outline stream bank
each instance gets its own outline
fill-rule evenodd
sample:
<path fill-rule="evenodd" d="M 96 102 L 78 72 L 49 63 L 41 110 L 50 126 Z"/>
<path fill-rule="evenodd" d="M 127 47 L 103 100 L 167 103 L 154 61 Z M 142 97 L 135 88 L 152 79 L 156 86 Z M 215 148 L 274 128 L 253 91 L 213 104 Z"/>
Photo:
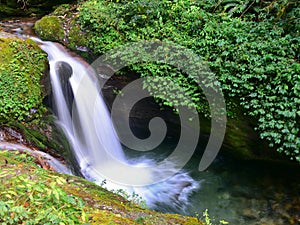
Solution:
<path fill-rule="evenodd" d="M 154 224 L 170 225 L 174 224 L 199 225 L 203 224 L 198 219 L 179 215 L 171 215 L 159 213 L 138 207 L 135 202 L 130 202 L 119 195 L 109 192 L 105 189 L 81 178 L 64 174 L 60 174 L 42 169 L 36 165 L 34 159 L 23 153 L 15 151 L 0 151 L 0 198 L 1 196 L 0 204 L 1 208 L 0 215 L 0 222 L 6 222 L 6 224 L 18 224 L 26 221 L 31 224 L 68 224 L 72 225 L 87 224 L 95 225 L 104 224 L 123 224 L 121 225 Z"/>

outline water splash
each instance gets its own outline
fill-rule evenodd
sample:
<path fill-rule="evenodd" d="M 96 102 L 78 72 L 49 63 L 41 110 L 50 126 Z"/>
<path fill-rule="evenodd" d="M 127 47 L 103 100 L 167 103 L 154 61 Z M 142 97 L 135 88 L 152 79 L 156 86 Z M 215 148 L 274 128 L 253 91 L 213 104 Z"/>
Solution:
<path fill-rule="evenodd" d="M 122 189 L 129 193 L 135 193 L 142 197 L 150 208 L 156 208 L 161 206 L 178 211 L 183 210 L 188 203 L 188 198 L 194 190 L 199 189 L 199 183 L 192 179 L 187 172 L 183 172 L 177 173 L 166 180 L 157 183 L 160 177 L 165 177 L 165 174 L 174 174 L 176 166 L 169 163 L 154 167 L 155 161 L 151 159 L 140 159 L 133 161 L 126 158 L 117 136 L 108 111 L 97 84 L 97 80 L 93 74 L 93 71 L 80 61 L 66 53 L 66 51 L 51 42 L 43 42 L 37 39 L 33 39 L 41 44 L 41 48 L 48 53 L 48 57 L 50 65 L 50 73 L 55 105 L 55 109 L 58 119 L 58 123 L 62 128 L 68 139 L 71 145 L 83 176 L 87 179 L 100 184 L 106 179 L 106 187 L 111 190 L 115 190 Z M 65 86 L 62 89 L 62 83 L 60 69 L 62 62 L 66 63 L 71 66 L 72 70 L 68 84 L 71 87 L 74 94 L 74 101 L 72 110 L 68 109 L 67 98 L 64 93 Z"/>

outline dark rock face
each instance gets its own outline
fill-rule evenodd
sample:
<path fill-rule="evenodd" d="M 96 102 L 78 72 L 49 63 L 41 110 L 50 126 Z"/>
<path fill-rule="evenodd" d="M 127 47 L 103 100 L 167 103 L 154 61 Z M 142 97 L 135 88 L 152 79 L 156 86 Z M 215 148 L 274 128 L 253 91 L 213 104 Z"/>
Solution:
<path fill-rule="evenodd" d="M 46 14 L 52 11 L 54 6 L 61 4 L 74 2 L 74 0 L 20 0 L 22 1 L 14 0 L 4 0 L 0 1 L 0 18 L 10 17 L 21 16 L 29 16 L 33 14 L 39 16 L 45 15 Z"/>
<path fill-rule="evenodd" d="M 60 61 L 55 64 L 55 72 L 60 75 L 59 76 L 60 82 L 62 86 L 63 95 L 66 97 L 66 101 L 67 107 L 70 113 L 71 115 L 72 113 L 72 109 L 74 98 L 74 96 L 69 80 L 73 73 L 73 70 L 71 66 L 67 63 L 63 61 Z M 41 81 L 42 86 L 43 86 L 45 94 L 44 103 L 45 105 L 55 111 L 56 111 L 53 104 L 53 87 L 51 86 L 51 82 L 50 75 L 48 74 L 46 75 L 45 75 Z"/>
<path fill-rule="evenodd" d="M 74 96 L 69 80 L 73 73 L 73 69 L 72 68 L 68 63 L 62 61 L 55 63 L 55 69 L 57 74 L 59 74 L 60 81 L 62 86 L 62 90 L 64 95 L 66 98 L 66 103 L 70 113 L 72 112 L 72 108 L 73 104 Z"/>

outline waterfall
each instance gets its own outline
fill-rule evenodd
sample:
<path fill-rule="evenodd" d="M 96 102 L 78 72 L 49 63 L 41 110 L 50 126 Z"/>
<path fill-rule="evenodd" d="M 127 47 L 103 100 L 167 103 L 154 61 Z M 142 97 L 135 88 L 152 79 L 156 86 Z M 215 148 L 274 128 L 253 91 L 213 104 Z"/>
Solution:
<path fill-rule="evenodd" d="M 122 189 L 129 193 L 137 194 L 142 197 L 150 208 L 156 208 L 162 206 L 180 211 L 188 204 L 188 198 L 195 189 L 199 188 L 199 183 L 193 180 L 188 173 L 183 171 L 175 174 L 166 180 L 156 183 L 155 180 L 167 173 L 171 173 L 175 170 L 175 166 L 166 164 L 150 169 L 151 164 L 156 163 L 151 159 L 138 159 L 133 162 L 126 157 L 119 141 L 111 119 L 110 114 L 101 95 L 101 91 L 97 85 L 97 80 L 92 70 L 82 62 L 75 58 L 70 56 L 64 49 L 51 42 L 43 42 L 37 39 L 34 39 L 48 55 L 50 67 L 50 71 L 52 90 L 54 97 L 54 110 L 58 119 L 57 123 L 61 126 L 69 141 L 83 176 L 87 179 L 96 183 L 101 184 L 105 180 L 106 188 L 112 190 Z M 70 104 L 70 99 L 74 100 L 73 104 Z"/>

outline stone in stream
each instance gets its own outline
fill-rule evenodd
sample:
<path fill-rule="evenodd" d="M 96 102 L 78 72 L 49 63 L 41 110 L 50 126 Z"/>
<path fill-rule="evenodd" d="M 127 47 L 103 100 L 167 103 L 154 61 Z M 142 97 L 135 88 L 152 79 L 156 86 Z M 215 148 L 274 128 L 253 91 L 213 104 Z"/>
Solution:
<path fill-rule="evenodd" d="M 55 67 L 56 73 L 59 74 L 59 78 L 62 86 L 62 90 L 65 97 L 66 95 L 66 103 L 69 111 L 72 116 L 72 108 L 73 104 L 74 96 L 69 80 L 73 73 L 73 69 L 72 68 L 68 63 L 61 61 L 58 62 L 56 62 Z"/>
<path fill-rule="evenodd" d="M 5 140 L 5 136 L 6 136 L 4 131 L 0 130 L 0 141 L 4 141 Z"/>

